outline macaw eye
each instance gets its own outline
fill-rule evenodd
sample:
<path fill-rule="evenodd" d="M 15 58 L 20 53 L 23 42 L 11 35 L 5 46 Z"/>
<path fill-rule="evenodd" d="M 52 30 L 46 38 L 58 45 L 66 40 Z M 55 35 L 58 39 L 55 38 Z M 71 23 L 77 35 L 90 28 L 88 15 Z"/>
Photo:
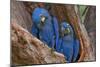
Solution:
<path fill-rule="evenodd" d="M 69 28 L 66 28 L 64 32 L 66 34 L 70 34 L 70 32 L 71 32 Z"/>

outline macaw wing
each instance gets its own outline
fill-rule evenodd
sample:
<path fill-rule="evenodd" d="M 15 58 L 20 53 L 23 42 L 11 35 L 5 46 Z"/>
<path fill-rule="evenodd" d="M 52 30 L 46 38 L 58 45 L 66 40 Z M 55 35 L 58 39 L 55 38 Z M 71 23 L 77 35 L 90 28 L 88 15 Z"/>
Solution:
<path fill-rule="evenodd" d="M 63 49 L 62 46 L 63 48 L 62 44 L 62 40 L 63 39 L 59 38 L 58 45 L 56 47 L 56 51 L 62 53 L 63 53 Z"/>
<path fill-rule="evenodd" d="M 62 46 L 63 44 L 63 52 L 66 57 L 66 59 L 69 63 L 70 62 L 72 61 L 73 53 L 73 45 L 72 41 L 66 42 L 68 41 L 65 42 L 64 40 Z"/>
<path fill-rule="evenodd" d="M 74 48 L 73 53 L 73 61 L 75 62 L 78 56 L 79 52 L 79 46 L 80 48 L 79 40 L 78 39 L 74 40 L 73 50 Z"/>
<path fill-rule="evenodd" d="M 56 45 L 55 48 L 57 49 L 59 45 L 58 46 L 59 34 L 59 29 L 58 22 L 57 18 L 53 16 L 52 20 L 53 22 L 52 21 L 53 25 L 54 31 L 56 41 Z"/>

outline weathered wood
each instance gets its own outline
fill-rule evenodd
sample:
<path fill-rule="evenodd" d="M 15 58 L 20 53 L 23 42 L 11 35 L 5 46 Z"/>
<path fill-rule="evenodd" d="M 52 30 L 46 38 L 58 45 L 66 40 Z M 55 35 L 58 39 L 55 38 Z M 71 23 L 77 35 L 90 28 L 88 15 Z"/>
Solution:
<path fill-rule="evenodd" d="M 96 31 L 96 7 L 94 6 L 89 6 L 85 19 L 84 24 L 88 32 L 95 31 Z"/>
<path fill-rule="evenodd" d="M 89 6 L 89 8 L 86 15 L 85 19 L 84 24 L 88 33 L 92 44 L 91 43 L 93 53 L 94 57 L 93 55 L 94 60 L 96 60 L 96 6 Z"/>
<path fill-rule="evenodd" d="M 39 40 L 35 37 L 31 35 L 28 31 L 23 28 L 16 23 L 15 22 L 11 22 L 11 28 L 12 26 L 11 33 L 11 40 L 12 44 L 11 42 L 12 51 L 11 49 L 12 55 L 11 53 L 12 64 L 17 65 L 33 64 L 40 64 L 55 63 L 65 63 L 66 61 L 64 55 L 56 52 L 54 51 L 45 44 Z"/>
<path fill-rule="evenodd" d="M 27 12 L 23 3 L 19 1 L 13 0 L 11 0 L 11 22 L 14 22 L 12 21 L 16 22 L 29 31 L 31 30 L 32 22 L 32 20 L 30 14 Z"/>

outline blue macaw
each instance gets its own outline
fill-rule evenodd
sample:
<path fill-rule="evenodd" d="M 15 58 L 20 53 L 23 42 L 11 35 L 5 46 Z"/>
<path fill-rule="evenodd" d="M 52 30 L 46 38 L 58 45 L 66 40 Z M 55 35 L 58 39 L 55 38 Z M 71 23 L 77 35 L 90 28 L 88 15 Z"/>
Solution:
<path fill-rule="evenodd" d="M 61 26 L 60 30 L 60 34 L 58 44 L 56 47 L 56 51 L 57 51 L 64 54 L 66 59 L 68 62 L 73 62 L 71 61 L 75 62 L 79 53 L 79 40 L 75 38 L 75 34 L 73 29 L 71 25 L 67 22 L 62 22 L 60 28 Z"/>
<path fill-rule="evenodd" d="M 56 29 L 57 25 L 58 21 L 57 21 L 56 17 L 50 15 L 48 11 L 45 9 L 40 7 L 36 7 L 38 8 L 35 8 L 32 14 L 33 25 L 32 28 L 32 34 L 37 37 L 42 41 L 48 45 L 49 47 L 54 48 L 55 44 L 58 43 L 58 34 L 60 33 L 54 33 L 57 31 L 57 27 Z"/>

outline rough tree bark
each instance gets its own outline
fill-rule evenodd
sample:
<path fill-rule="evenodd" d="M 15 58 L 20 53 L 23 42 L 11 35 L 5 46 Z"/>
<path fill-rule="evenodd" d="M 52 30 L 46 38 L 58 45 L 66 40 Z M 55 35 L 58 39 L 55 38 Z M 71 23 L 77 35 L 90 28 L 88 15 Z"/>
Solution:
<path fill-rule="evenodd" d="M 84 24 L 89 35 L 92 45 L 91 44 L 93 51 L 92 49 L 93 53 L 94 57 L 93 57 L 95 61 L 96 59 L 96 7 L 94 6 L 89 6 L 89 8 L 86 15 L 84 22 Z"/>
<path fill-rule="evenodd" d="M 24 4 L 22 2 L 14 0 L 11 0 L 11 21 L 12 21 L 16 22 L 24 28 L 28 30 L 29 32 L 31 29 L 32 23 L 31 16 L 26 10 Z"/>
<path fill-rule="evenodd" d="M 64 55 L 56 52 L 54 51 L 45 44 L 39 40 L 35 37 L 31 35 L 28 31 L 23 28 L 16 23 L 15 22 L 11 22 L 11 28 L 12 26 L 11 35 L 11 42 L 12 40 L 11 44 L 12 50 L 11 49 L 12 53 L 11 55 L 12 63 L 12 64 L 17 65 L 33 64 L 41 64 L 56 63 L 65 63 L 66 61 Z"/>

